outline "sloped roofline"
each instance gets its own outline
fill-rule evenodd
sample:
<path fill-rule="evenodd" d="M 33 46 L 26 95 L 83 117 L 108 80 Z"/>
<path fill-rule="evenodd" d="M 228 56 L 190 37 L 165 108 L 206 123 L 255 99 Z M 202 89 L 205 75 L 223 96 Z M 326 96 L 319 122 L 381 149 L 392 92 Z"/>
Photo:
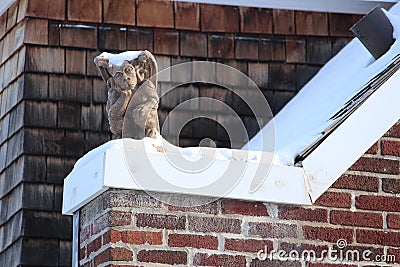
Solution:
<path fill-rule="evenodd" d="M 3 13 L 7 11 L 7 9 L 17 0 L 0 0 L 0 16 L 4 14 Z"/>
<path fill-rule="evenodd" d="M 309 194 L 312 202 L 314 202 L 379 139 L 400 119 L 400 105 L 397 104 L 400 97 L 400 91 L 398 87 L 400 83 L 400 71 L 397 71 L 386 81 L 361 105 L 344 121 L 321 143 L 302 162 L 303 168 L 309 182 Z"/>
<path fill-rule="evenodd" d="M 192 2 L 210 4 L 256 7 L 263 8 L 282 9 L 297 10 L 323 12 L 342 13 L 357 14 L 366 14 L 373 8 L 379 5 L 383 8 L 388 9 L 394 4 L 398 2 L 398 0 L 386 0 L 382 1 L 370 0 L 308 0 L 304 1 L 292 0 L 250 0 L 246 1 L 240 0 L 173 0 L 179 2 Z"/>
<path fill-rule="evenodd" d="M 305 1 L 291 0 L 250 0 L 246 1 L 240 0 L 174 0 L 172 1 L 185 2 L 189 2 L 224 5 L 243 6 L 266 8 L 286 9 L 295 10 L 313 11 L 358 14 L 366 14 L 370 10 L 379 4 L 382 7 L 386 9 L 390 8 L 393 4 L 398 2 L 398 0 L 386 0 L 382 1 L 370 0 L 309 0 Z M 0 0 L 0 15 L 1 15 L 17 0 Z"/>

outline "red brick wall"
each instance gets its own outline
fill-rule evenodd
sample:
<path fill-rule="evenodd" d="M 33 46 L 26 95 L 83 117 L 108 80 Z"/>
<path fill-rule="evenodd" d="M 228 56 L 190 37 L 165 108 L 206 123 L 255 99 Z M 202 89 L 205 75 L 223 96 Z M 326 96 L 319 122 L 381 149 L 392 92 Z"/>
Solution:
<path fill-rule="evenodd" d="M 156 266 L 159 264 L 197 266 L 292 266 L 328 267 L 349 266 L 377 266 L 378 262 L 374 257 L 395 257 L 395 261 L 387 260 L 384 266 L 392 266 L 400 260 L 400 125 L 398 123 L 380 140 L 312 206 L 301 206 L 222 199 L 196 208 L 186 208 L 170 206 L 152 198 L 143 192 L 111 189 L 80 210 L 80 266 L 123 266 L 145 266 L 150 263 Z M 323 250 L 330 248 L 338 250 L 331 255 L 345 258 L 346 253 L 359 253 L 360 261 L 354 260 L 350 256 L 343 262 L 327 259 L 304 263 L 297 261 L 261 260 L 257 258 L 257 252 L 266 248 L 270 250 L 282 250 L 288 253 L 294 250 L 300 254 L 306 250 L 313 250 L 319 258 Z M 341 250 L 335 243 L 340 239 L 346 240 L 347 246 Z M 193 197 L 173 196 L 185 203 L 189 197 L 193 204 Z M 364 252 L 371 261 L 361 261 Z"/>

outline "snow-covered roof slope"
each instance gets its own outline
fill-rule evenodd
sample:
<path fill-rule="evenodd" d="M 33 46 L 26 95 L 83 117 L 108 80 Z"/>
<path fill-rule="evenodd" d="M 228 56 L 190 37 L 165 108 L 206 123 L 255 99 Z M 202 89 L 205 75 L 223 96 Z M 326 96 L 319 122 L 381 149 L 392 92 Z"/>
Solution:
<path fill-rule="evenodd" d="M 269 137 L 264 133 L 269 132 L 271 127 L 275 127 L 276 148 L 275 152 L 279 157 L 283 164 L 293 165 L 296 157 L 304 150 L 315 142 L 322 134 L 334 121 L 331 117 L 336 113 L 374 78 L 387 67 L 400 52 L 400 39 L 398 39 L 400 28 L 400 7 L 397 3 L 387 14 L 394 28 L 394 37 L 396 40 L 389 50 L 383 56 L 376 60 L 371 55 L 356 37 L 347 45 L 320 70 L 280 112 L 276 115 L 272 123 L 268 123 L 259 133 L 255 135 L 245 147 L 246 149 L 255 150 L 261 150 L 262 144 L 262 140 Z"/>

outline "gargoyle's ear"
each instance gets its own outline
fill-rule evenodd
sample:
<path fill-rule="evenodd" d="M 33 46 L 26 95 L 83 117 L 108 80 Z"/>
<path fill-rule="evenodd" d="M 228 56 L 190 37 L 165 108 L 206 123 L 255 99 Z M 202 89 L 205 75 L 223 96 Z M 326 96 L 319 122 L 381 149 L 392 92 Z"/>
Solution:
<path fill-rule="evenodd" d="M 157 82 L 158 68 L 157 63 L 154 57 L 149 51 L 145 50 L 139 55 L 139 61 L 143 62 L 144 78 L 145 79 L 150 79 L 151 82 L 156 86 L 157 86 Z"/>
<path fill-rule="evenodd" d="M 136 69 L 136 73 L 139 81 L 142 82 L 144 79 L 145 81 L 146 76 L 147 70 L 146 70 L 142 67 L 140 67 Z"/>

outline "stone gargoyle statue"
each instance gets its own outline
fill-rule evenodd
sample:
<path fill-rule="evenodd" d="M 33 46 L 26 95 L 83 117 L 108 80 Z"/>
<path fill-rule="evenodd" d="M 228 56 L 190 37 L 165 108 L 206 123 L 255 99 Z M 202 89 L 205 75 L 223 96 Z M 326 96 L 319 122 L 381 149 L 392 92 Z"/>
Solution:
<path fill-rule="evenodd" d="M 153 55 L 149 51 L 145 50 L 143 51 L 128 51 L 118 54 L 103 53 L 96 57 L 94 61 L 103 79 L 107 85 L 108 91 L 108 98 L 106 108 L 111 132 L 119 137 L 139 139 L 146 137 L 156 138 L 156 134 L 160 132 L 157 112 L 159 100 L 156 87 L 157 85 L 157 74 L 158 70 L 156 61 Z"/>

